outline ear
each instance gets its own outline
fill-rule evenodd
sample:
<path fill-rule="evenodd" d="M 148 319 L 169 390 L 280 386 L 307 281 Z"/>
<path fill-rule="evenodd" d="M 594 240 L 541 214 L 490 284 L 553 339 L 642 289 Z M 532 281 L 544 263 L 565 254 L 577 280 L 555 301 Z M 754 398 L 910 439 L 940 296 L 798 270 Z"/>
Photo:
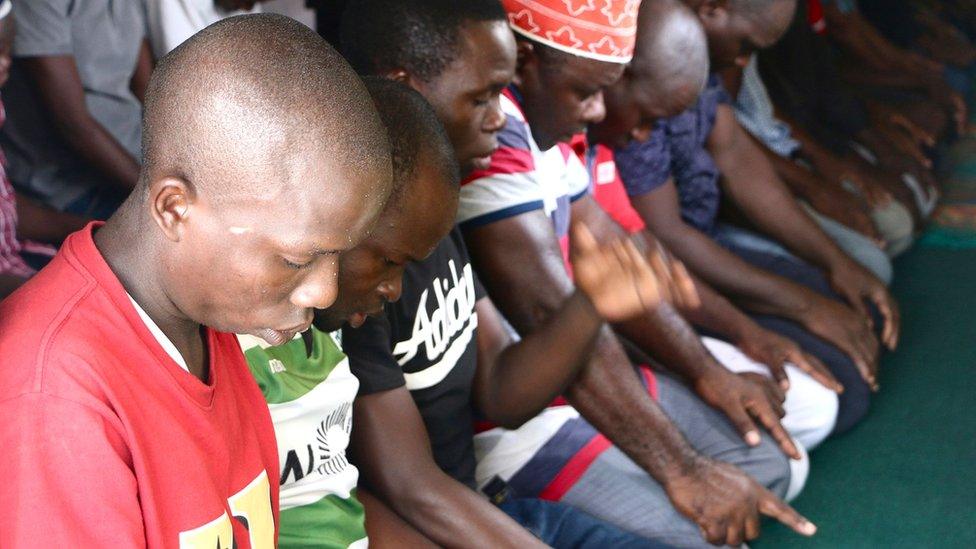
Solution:
<path fill-rule="evenodd" d="M 415 77 L 405 69 L 401 68 L 398 68 L 387 71 L 382 75 L 383 77 L 397 82 L 402 83 L 423 94 L 423 82 Z"/>
<path fill-rule="evenodd" d="M 517 40 L 517 60 L 516 71 L 513 80 L 513 84 L 520 87 L 524 85 L 527 76 L 537 71 L 539 63 L 538 55 L 532 43 L 527 40 Z"/>
<path fill-rule="evenodd" d="M 696 11 L 703 20 L 713 18 L 721 12 L 726 11 L 728 6 L 728 0 L 702 0 L 698 5 Z"/>
<path fill-rule="evenodd" d="M 195 190 L 192 184 L 184 179 L 176 177 L 166 177 L 152 182 L 149 187 L 151 214 L 153 219 L 170 241 L 176 242 L 181 239 L 185 225 L 191 213 L 191 207 L 195 200 Z"/>

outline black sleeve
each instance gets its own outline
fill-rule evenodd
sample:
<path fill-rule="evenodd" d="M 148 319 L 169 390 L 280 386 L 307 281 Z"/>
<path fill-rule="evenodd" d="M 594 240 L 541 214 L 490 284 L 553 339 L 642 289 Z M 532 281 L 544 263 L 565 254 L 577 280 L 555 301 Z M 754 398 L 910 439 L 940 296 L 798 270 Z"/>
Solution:
<path fill-rule="evenodd" d="M 476 302 L 485 297 L 487 297 L 487 293 L 481 282 L 479 277 L 476 271 L 473 271 L 473 278 L 475 298 L 475 302 Z"/>
<path fill-rule="evenodd" d="M 360 380 L 359 395 L 366 395 L 391 390 L 405 385 L 404 375 L 400 366 L 392 355 L 392 332 L 388 318 L 384 315 L 371 317 L 359 328 L 344 326 L 342 335 L 343 349 L 349 359 L 351 372 Z"/>

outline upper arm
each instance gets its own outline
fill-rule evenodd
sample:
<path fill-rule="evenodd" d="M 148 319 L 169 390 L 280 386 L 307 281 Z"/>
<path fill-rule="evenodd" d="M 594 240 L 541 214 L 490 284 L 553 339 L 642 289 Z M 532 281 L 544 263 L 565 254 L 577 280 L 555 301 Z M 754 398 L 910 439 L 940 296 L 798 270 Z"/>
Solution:
<path fill-rule="evenodd" d="M 4 517 L 4 527 L 0 529 L 0 547 L 34 546 L 40 538 L 49 547 L 76 547 L 141 546 L 146 543 L 136 480 L 128 449 L 119 431 L 118 421 L 91 408 L 60 397 L 34 393 L 19 396 L 0 403 L 0 438 L 4 444 L 4 465 L 0 470 L 0 512 Z"/>
<path fill-rule="evenodd" d="M 722 172 L 726 171 L 730 162 L 735 162 L 737 149 L 746 141 L 744 133 L 735 118 L 734 112 L 730 106 L 725 104 L 720 104 L 716 111 L 714 124 L 706 143 L 707 148 Z"/>
<path fill-rule="evenodd" d="M 631 202 L 633 206 L 641 216 L 650 231 L 663 240 L 670 232 L 681 228 L 685 223 L 680 214 L 680 203 L 676 186 L 672 178 L 668 178 L 665 184 L 653 191 L 640 195 L 631 197 Z"/>
<path fill-rule="evenodd" d="M 500 313 L 488 297 L 484 297 L 476 301 L 475 308 L 478 320 L 477 339 L 477 367 L 472 395 L 478 408 L 484 410 L 482 399 L 483 395 L 489 394 L 486 389 L 491 383 L 493 367 L 501 353 L 512 344 L 512 338 L 507 329 Z"/>
<path fill-rule="evenodd" d="M 540 208 L 515 216 L 464 230 L 465 239 L 479 275 L 489 294 L 507 319 L 520 331 L 530 331 L 560 306 L 574 288 L 566 270 L 560 246 L 550 219 Z"/>

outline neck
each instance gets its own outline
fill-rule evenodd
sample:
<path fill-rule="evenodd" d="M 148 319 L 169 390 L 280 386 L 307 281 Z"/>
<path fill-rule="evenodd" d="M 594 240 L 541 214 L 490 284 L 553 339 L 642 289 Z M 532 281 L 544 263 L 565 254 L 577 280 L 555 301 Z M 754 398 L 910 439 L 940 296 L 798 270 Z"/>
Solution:
<path fill-rule="evenodd" d="M 159 275 L 159 255 L 152 244 L 153 227 L 150 220 L 144 220 L 137 212 L 133 212 L 133 205 L 131 199 L 101 228 L 94 235 L 95 244 L 110 268 L 125 289 L 172 342 L 186 361 L 191 373 L 205 381 L 207 377 L 205 345 L 200 332 L 200 325 L 183 314 L 170 299 L 165 285 Z M 142 238 L 131 238 L 140 234 Z"/>

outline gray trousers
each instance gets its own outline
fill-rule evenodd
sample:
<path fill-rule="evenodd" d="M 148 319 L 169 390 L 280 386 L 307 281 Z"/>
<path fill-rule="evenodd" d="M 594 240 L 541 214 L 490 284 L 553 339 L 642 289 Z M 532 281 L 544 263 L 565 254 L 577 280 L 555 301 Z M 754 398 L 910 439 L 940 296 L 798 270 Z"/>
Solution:
<path fill-rule="evenodd" d="M 616 447 L 612 446 L 600 455 L 561 500 L 605 521 L 649 539 L 680 548 L 712 548 L 703 538 L 697 525 L 674 509 L 662 486 Z M 786 493 L 791 477 L 791 464 L 772 439 L 763 430 L 763 442 L 755 448 L 749 448 L 726 418 L 704 403 L 678 382 L 664 375 L 657 374 L 660 406 L 698 452 L 713 459 L 735 465 L 781 497 Z"/>

